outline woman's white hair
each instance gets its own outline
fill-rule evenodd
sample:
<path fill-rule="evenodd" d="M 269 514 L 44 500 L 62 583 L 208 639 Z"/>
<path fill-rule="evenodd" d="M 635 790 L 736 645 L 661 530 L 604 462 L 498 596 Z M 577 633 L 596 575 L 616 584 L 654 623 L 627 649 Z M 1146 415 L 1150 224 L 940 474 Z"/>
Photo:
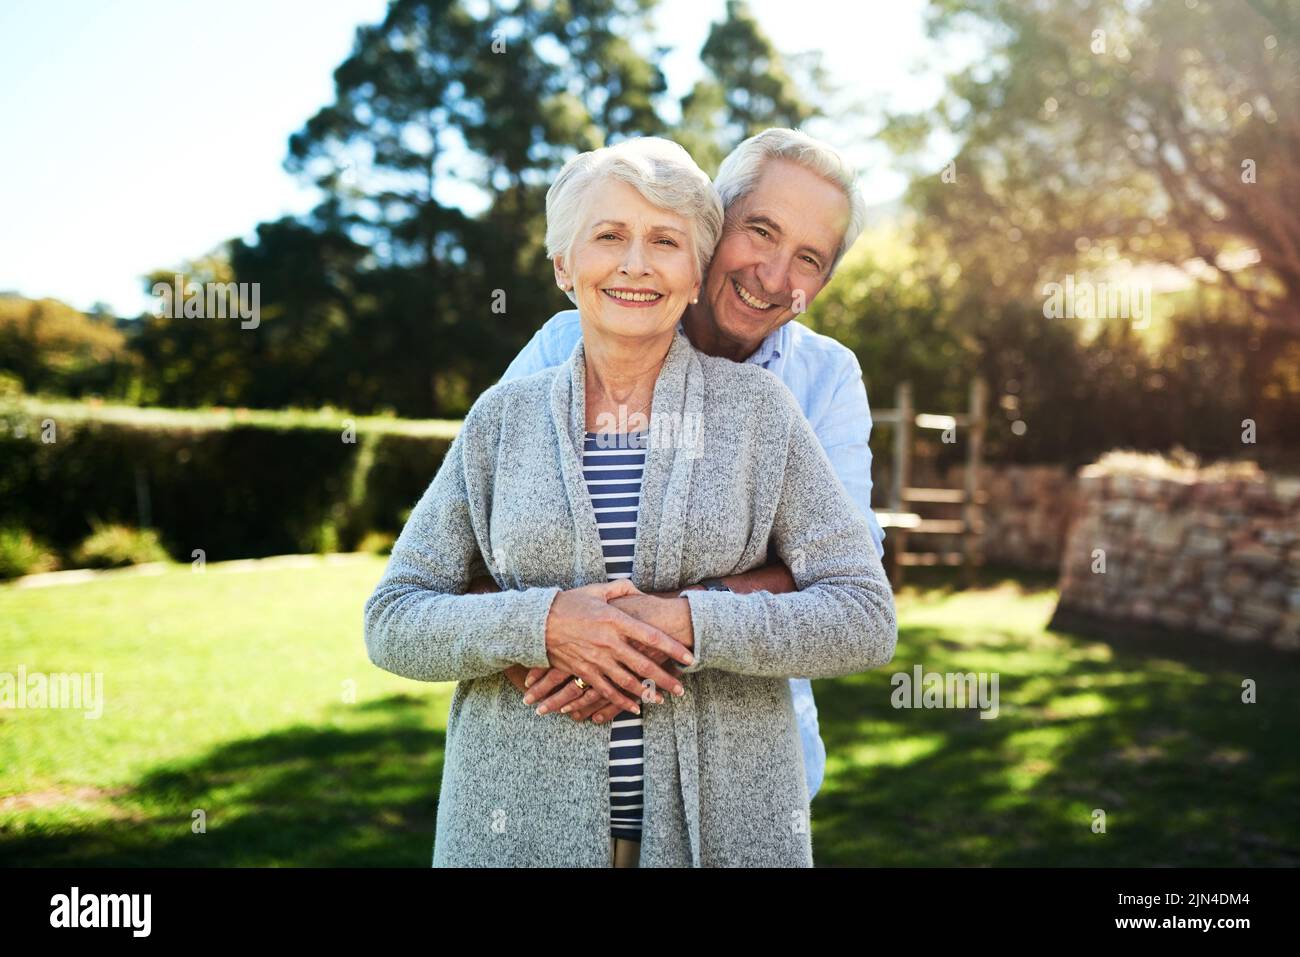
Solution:
<path fill-rule="evenodd" d="M 565 164 L 546 194 L 546 246 L 548 258 L 561 257 L 567 269 L 572 248 L 581 229 L 584 201 L 596 183 L 605 178 L 620 180 L 633 187 L 652 205 L 687 217 L 698 264 L 698 278 L 702 280 L 721 233 L 723 218 L 722 205 L 707 176 L 679 144 L 659 137 L 639 137 L 577 155 Z M 570 289 L 567 296 L 576 303 L 575 293 Z"/>
<path fill-rule="evenodd" d="M 722 162 L 713 185 L 726 209 L 746 195 L 755 187 L 765 162 L 770 159 L 784 159 L 795 163 L 831 182 L 842 190 L 849 204 L 850 216 L 840 243 L 832 260 L 830 273 L 834 272 L 843 256 L 858 238 L 866 224 L 866 204 L 856 180 L 855 171 L 838 151 L 798 130 L 786 128 L 769 128 L 743 141 Z"/>

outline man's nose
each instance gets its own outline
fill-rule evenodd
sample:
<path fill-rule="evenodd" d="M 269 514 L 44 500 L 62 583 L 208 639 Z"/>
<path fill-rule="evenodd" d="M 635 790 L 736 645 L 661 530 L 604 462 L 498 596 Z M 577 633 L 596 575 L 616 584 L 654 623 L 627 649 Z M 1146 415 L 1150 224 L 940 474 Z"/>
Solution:
<path fill-rule="evenodd" d="M 771 296 L 779 296 L 787 288 L 792 257 L 785 253 L 774 253 L 756 264 L 755 275 L 762 288 L 762 292 Z"/>

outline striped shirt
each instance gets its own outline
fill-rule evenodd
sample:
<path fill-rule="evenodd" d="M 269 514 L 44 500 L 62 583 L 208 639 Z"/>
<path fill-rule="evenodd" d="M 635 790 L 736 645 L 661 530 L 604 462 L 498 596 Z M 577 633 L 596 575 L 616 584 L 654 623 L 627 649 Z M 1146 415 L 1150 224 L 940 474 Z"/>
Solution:
<path fill-rule="evenodd" d="M 585 483 L 593 506 L 604 557 L 607 581 L 631 578 L 647 434 L 643 432 L 588 434 L 585 439 L 582 463 Z M 609 750 L 610 820 L 611 836 L 639 841 L 641 837 L 644 792 L 642 718 L 631 711 L 622 711 L 611 721 Z"/>

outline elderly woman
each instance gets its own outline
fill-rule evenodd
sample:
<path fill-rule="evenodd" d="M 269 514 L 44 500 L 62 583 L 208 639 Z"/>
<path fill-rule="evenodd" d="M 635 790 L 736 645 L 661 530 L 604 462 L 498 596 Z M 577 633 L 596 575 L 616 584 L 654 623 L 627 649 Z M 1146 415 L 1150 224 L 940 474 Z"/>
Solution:
<path fill-rule="evenodd" d="M 450 706 L 433 856 L 434 866 L 611 866 L 619 826 L 639 832 L 639 866 L 812 866 L 807 788 L 788 678 L 829 677 L 871 669 L 891 660 L 896 639 L 893 599 L 865 521 L 848 497 L 790 392 L 765 369 L 699 354 L 676 328 L 686 305 L 696 296 L 723 219 L 708 179 L 678 145 L 648 137 L 580 155 L 567 164 L 547 194 L 547 243 L 557 280 L 579 307 L 582 337 L 566 365 L 492 387 L 479 398 L 396 542 L 387 569 L 365 608 L 365 641 L 373 663 L 418 681 L 458 681 Z M 548 720 L 524 703 L 502 670 L 512 665 L 561 669 L 626 709 L 611 725 Z M 608 604 L 621 595 L 669 591 L 759 567 L 772 546 L 790 568 L 800 591 L 781 595 L 693 589 L 659 601 L 681 642 Z M 486 571 L 502 591 L 467 595 L 471 579 Z M 626 761 L 610 762 L 626 727 L 634 727 Z"/>

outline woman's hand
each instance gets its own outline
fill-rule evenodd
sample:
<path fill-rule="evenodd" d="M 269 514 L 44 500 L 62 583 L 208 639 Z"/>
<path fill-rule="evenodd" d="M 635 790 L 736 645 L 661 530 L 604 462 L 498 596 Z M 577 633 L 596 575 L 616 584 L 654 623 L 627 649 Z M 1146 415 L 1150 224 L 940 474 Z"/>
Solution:
<path fill-rule="evenodd" d="M 687 647 L 657 628 L 638 620 L 610 604 L 613 599 L 642 594 L 628 579 L 562 591 L 556 596 L 547 619 L 545 638 L 547 655 L 552 667 L 548 675 L 529 689 L 529 697 L 537 701 L 555 688 L 541 686 L 559 672 L 557 685 L 571 675 L 580 677 L 612 705 L 640 714 L 639 699 L 646 688 L 641 679 L 648 678 L 657 685 L 671 689 L 681 687 L 676 679 L 638 648 L 633 642 L 687 665 L 695 661 Z"/>
<path fill-rule="evenodd" d="M 624 709 L 609 702 L 607 698 L 593 688 L 581 689 L 571 680 L 573 676 L 558 669 L 536 668 L 526 670 L 517 665 L 518 675 L 508 675 L 516 687 L 525 692 L 524 704 L 538 703 L 538 714 L 563 713 L 580 723 L 590 717 L 596 723 L 610 720 Z M 679 674 L 677 664 L 665 653 L 631 640 L 631 644 L 644 655 L 665 668 L 674 678 Z M 644 703 L 662 703 L 664 699 L 651 681 L 643 681 L 639 699 Z M 684 687 L 679 682 L 668 688 L 676 695 L 684 693 Z"/>
<path fill-rule="evenodd" d="M 567 679 L 571 676 L 558 670 L 541 668 L 528 671 L 524 683 L 532 690 L 525 698 L 526 703 L 540 700 L 541 713 L 564 713 L 578 722 L 591 718 L 596 723 L 610 720 L 623 709 L 593 688 L 584 692 Z M 658 628 L 682 643 L 693 647 L 694 642 L 688 601 L 676 597 L 636 594 L 616 599 L 611 603 L 639 620 Z M 662 687 L 676 695 L 684 694 L 684 688 L 678 680 L 677 664 L 665 653 L 632 639 L 631 643 L 648 658 L 665 667 L 675 680 Z M 640 697 L 643 702 L 662 703 L 663 698 L 654 686 L 642 686 Z"/>

